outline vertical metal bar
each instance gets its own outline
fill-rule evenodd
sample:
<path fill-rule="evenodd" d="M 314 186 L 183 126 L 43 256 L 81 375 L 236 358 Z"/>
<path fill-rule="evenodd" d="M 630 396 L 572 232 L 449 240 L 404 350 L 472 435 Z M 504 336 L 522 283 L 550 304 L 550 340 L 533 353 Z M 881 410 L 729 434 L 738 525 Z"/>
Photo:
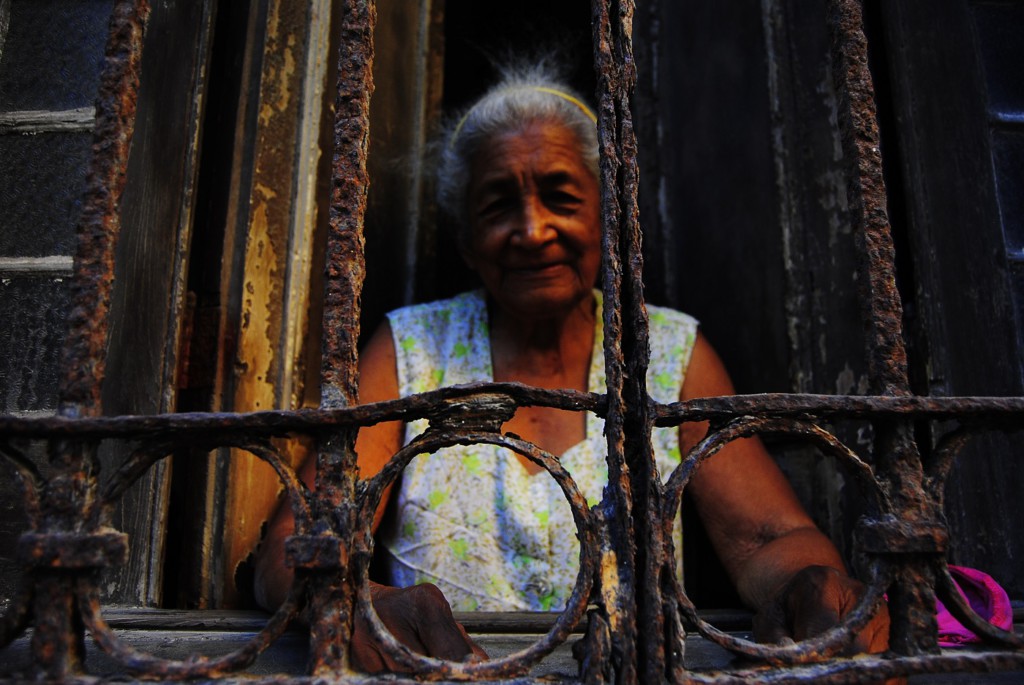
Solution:
<path fill-rule="evenodd" d="M 875 393 L 900 396 L 910 395 L 906 354 L 902 332 L 902 305 L 895 281 L 895 252 L 888 218 L 873 81 L 869 69 L 867 41 L 863 31 L 862 7 L 860 0 L 832 0 L 829 16 L 832 45 L 832 62 L 839 100 L 838 114 L 845 156 L 850 162 L 848 195 L 861 254 L 861 301 L 867 336 L 869 374 Z M 922 464 L 909 422 L 903 421 L 876 424 L 875 458 L 896 511 L 887 513 L 893 524 L 930 525 L 943 519 L 939 503 L 928 497 L 923 488 Z M 937 653 L 934 613 L 935 556 L 941 551 L 937 549 L 930 554 L 902 555 L 896 581 L 888 594 L 892 620 L 890 647 L 900 654 Z"/>
<path fill-rule="evenodd" d="M 632 50 L 632 25 L 635 7 L 632 0 L 600 1 L 594 3 L 594 48 L 598 74 L 599 128 L 601 163 L 605 306 L 604 310 L 606 375 L 609 406 L 606 422 L 612 507 L 608 520 L 617 567 L 619 591 L 614 606 L 608 607 L 620 682 L 656 682 L 665 678 L 664 626 L 660 577 L 665 548 L 657 521 L 662 507 L 650 439 L 651 424 L 645 378 L 649 360 L 648 321 L 643 299 L 641 238 L 637 201 L 638 168 L 631 102 L 637 79 Z M 645 626 L 643 632 L 637 630 L 638 622 Z"/>
<path fill-rule="evenodd" d="M 67 416 L 92 416 L 100 413 L 100 389 L 104 374 L 104 362 L 109 326 L 108 316 L 114 272 L 114 256 L 120 228 L 120 201 L 125 186 L 128 157 L 133 133 L 139 83 L 143 36 L 149 12 L 149 0 L 120 0 L 114 5 L 97 98 L 92 151 L 82 212 L 77 229 L 77 247 L 72 284 L 68 334 L 62 351 L 59 412 Z"/>
<path fill-rule="evenodd" d="M 635 579 L 632 568 L 636 555 L 635 543 L 628 523 L 632 509 L 632 499 L 625 457 L 624 414 L 624 383 L 625 371 L 622 350 L 622 313 L 618 305 L 621 299 L 622 265 L 619 249 L 621 227 L 620 218 L 621 210 L 616 184 L 621 164 L 617 152 L 616 119 L 609 0 L 593 0 L 593 19 L 595 60 L 597 68 L 600 160 L 604 306 L 603 310 L 604 344 L 608 406 L 605 427 L 608 450 L 609 488 L 607 496 L 611 509 L 605 513 L 611 548 L 602 555 L 602 589 L 612 642 L 612 657 L 618 683 L 637 682 Z M 616 586 L 609 587 L 609 577 L 616 577 Z"/>
<path fill-rule="evenodd" d="M 363 225 L 369 181 L 366 166 L 369 137 L 369 105 L 372 92 L 373 30 L 376 19 L 375 3 L 371 0 L 345 0 L 342 4 L 335 123 L 331 204 L 325 280 L 325 287 L 321 406 L 327 409 L 351 406 L 357 403 L 357 345 L 359 334 L 359 305 L 365 269 Z"/>
<path fill-rule="evenodd" d="M 149 0 L 119 0 L 113 8 L 97 98 L 95 126 L 83 208 L 78 224 L 68 332 L 62 352 L 58 411 L 67 417 L 96 416 L 101 412 L 101 387 L 109 326 L 110 298 L 114 275 L 114 259 L 120 224 L 120 201 L 124 188 L 137 102 L 144 32 L 149 13 Z M 76 577 L 84 571 L 38 566 L 32 570 L 34 631 L 31 645 L 36 676 L 61 681 L 81 671 L 84 653 L 82 624 L 75 602 Z M 96 504 L 95 443 L 54 441 L 49 450 L 55 473 L 43 487 L 38 534 L 56 534 L 82 530 Z"/>
<path fill-rule="evenodd" d="M 366 161 L 369 137 L 369 105 L 372 92 L 373 31 L 377 17 L 373 0 L 344 0 L 340 9 L 338 78 L 335 115 L 331 205 L 325 279 L 323 358 L 321 370 L 321 408 L 331 409 L 354 405 L 358 403 L 357 378 L 360 297 L 365 268 L 363 226 L 368 186 Z M 312 581 L 311 664 L 314 675 L 348 670 L 349 661 L 348 648 L 353 624 L 354 589 L 348 567 L 352 559 L 344 559 L 340 571 L 321 573 Z M 335 532 L 346 545 L 354 539 L 357 509 L 355 499 L 355 430 L 343 430 L 321 441 L 318 452 L 316 517 L 320 526 Z"/>
<path fill-rule="evenodd" d="M 909 395 L 906 353 L 902 335 L 902 303 L 896 287 L 894 247 L 887 212 L 887 199 L 883 176 L 880 141 L 872 78 L 869 70 L 867 42 L 864 32 L 860 0 L 833 0 L 829 15 L 832 38 L 832 63 L 839 101 L 839 118 L 844 154 L 854 167 L 848 177 L 849 202 L 863 257 L 861 280 L 863 316 L 868 334 L 869 372 L 877 394 L 894 395 Z"/>
<path fill-rule="evenodd" d="M 84 660 L 84 630 L 74 595 L 74 572 L 44 568 L 33 570 L 33 631 L 31 641 L 34 673 L 37 679 L 61 682 L 82 672 Z"/>

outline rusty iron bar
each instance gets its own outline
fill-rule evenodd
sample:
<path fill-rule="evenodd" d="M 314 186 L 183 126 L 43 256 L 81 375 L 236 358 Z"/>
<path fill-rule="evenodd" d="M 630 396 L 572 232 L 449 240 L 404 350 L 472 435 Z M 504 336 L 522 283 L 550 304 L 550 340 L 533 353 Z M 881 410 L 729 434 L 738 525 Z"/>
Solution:
<path fill-rule="evenodd" d="M 366 163 L 369 141 L 369 109 L 372 92 L 373 32 L 376 21 L 375 3 L 371 0 L 345 0 L 340 10 L 338 73 L 335 107 L 330 224 L 327 246 L 321 375 L 321 407 L 331 409 L 358 404 L 357 373 L 360 300 L 365 271 L 363 226 L 369 183 Z"/>
<path fill-rule="evenodd" d="M 635 140 L 631 126 L 630 93 L 635 83 L 635 71 L 623 59 L 632 53 L 629 38 L 633 8 L 631 0 L 594 0 L 592 7 L 593 44 L 597 83 L 600 166 L 604 308 L 603 315 L 607 405 L 605 430 L 608 448 L 608 490 L 606 518 L 610 537 L 604 563 L 613 564 L 617 580 L 614 584 L 602 583 L 602 598 L 611 633 L 613 668 L 617 683 L 644 681 L 646 654 L 639 653 L 637 621 L 644 608 L 637 591 L 649 585 L 638 567 L 638 549 L 647 541 L 635 538 L 632 486 L 639 481 L 630 476 L 632 445 L 628 442 L 627 424 L 635 423 L 629 411 L 647 404 L 646 398 L 630 407 L 629 400 L 643 397 L 643 387 L 630 386 L 628 365 L 634 358 L 636 338 L 629 339 L 628 329 L 635 313 L 629 309 L 634 303 L 631 277 L 623 273 L 631 267 L 629 245 L 637 228 L 635 197 L 624 184 L 627 177 L 635 183 Z"/>
<path fill-rule="evenodd" d="M 100 397 L 109 327 L 108 317 L 114 273 L 114 257 L 120 229 L 120 202 L 126 182 L 126 172 L 135 120 L 144 32 L 149 13 L 149 0 L 118 0 L 113 9 L 96 103 L 95 124 L 83 206 L 76 231 L 77 245 L 70 291 L 71 306 L 68 317 L 68 332 L 62 352 L 58 411 L 65 416 L 91 416 L 100 414 Z"/>
<path fill-rule="evenodd" d="M 637 198 L 639 174 L 632 102 L 637 80 L 632 40 L 635 3 L 631 0 L 603 0 L 596 11 L 595 52 L 599 74 L 600 128 L 599 138 L 602 149 L 602 211 L 605 216 L 604 259 L 609 260 L 613 252 L 617 255 L 618 295 L 618 329 L 606 332 L 606 376 L 609 380 L 607 425 L 615 428 L 608 431 L 608 444 L 616 443 L 615 451 L 622 450 L 626 473 L 615 483 L 624 486 L 620 498 L 630 500 L 630 508 L 617 512 L 627 525 L 614 527 L 629 534 L 618 563 L 630 566 L 635 619 L 628 612 L 622 623 L 633 620 L 645 630 L 635 632 L 636 677 L 643 682 L 663 680 L 677 665 L 665 661 L 680 652 L 672 647 L 666 653 L 666 644 L 683 640 L 683 633 L 673 632 L 667 637 L 662 574 L 674 574 L 672 541 L 664 539 L 658 522 L 661 511 L 662 489 L 657 472 L 651 439 L 651 401 L 645 386 L 650 353 L 648 318 L 643 296 L 643 270 L 642 239 Z M 668 626 L 675 631 L 677 624 L 670 620 Z M 620 368 L 613 376 L 611 366 Z"/>
<path fill-rule="evenodd" d="M 386 421 L 410 421 L 431 417 L 437 404 L 450 399 L 499 394 L 509 397 L 519 406 L 543 406 L 606 415 L 606 402 L 602 394 L 532 388 L 516 383 L 483 383 L 446 388 L 400 399 L 333 410 L 304 409 L 239 413 L 191 413 L 84 418 L 0 416 L 0 435 L 22 439 L 65 438 L 78 440 L 199 437 L 208 434 L 242 433 L 247 435 L 274 436 L 295 432 L 318 434 L 344 427 L 364 426 Z M 654 406 L 652 413 L 656 426 L 671 426 L 690 421 L 723 421 L 750 414 L 768 417 L 806 417 L 820 420 L 869 419 L 956 421 L 978 430 L 987 427 L 1009 430 L 1024 430 L 1024 397 L 907 397 L 780 394 L 759 394 L 704 398 Z"/>
<path fill-rule="evenodd" d="M 338 56 L 330 214 L 325 277 L 321 379 L 321 409 L 334 409 L 358 404 L 358 351 L 360 299 L 365 271 L 363 227 L 369 181 L 366 164 L 369 140 L 369 107 L 373 88 L 372 71 L 376 9 L 374 0 L 344 0 L 338 9 Z M 350 557 L 342 554 L 340 568 L 296 569 L 297 578 L 307 574 L 310 587 L 310 665 L 314 676 L 350 671 L 348 647 L 353 629 L 356 588 L 349 569 Z M 346 427 L 318 439 L 313 529 L 304 533 L 320 536 L 332 534 L 348 545 L 357 538 L 357 505 L 355 487 L 356 459 L 355 455 L 356 427 Z"/>
<path fill-rule="evenodd" d="M 453 399 L 500 394 L 510 397 L 520 406 L 546 406 L 575 411 L 590 411 L 602 416 L 606 413 L 603 395 L 573 391 L 547 390 L 514 383 L 481 383 L 445 388 L 400 399 L 339 409 L 274 410 L 245 413 L 189 413 L 108 417 L 73 420 L 61 417 L 34 417 L 0 416 L 0 435 L 21 438 L 72 437 L 77 439 L 115 437 L 175 437 L 183 434 L 198 435 L 211 432 L 246 431 L 251 435 L 282 435 L 292 430 L 314 434 L 328 432 L 344 427 L 368 425 L 384 421 L 402 420 L 407 422 L 432 416 L 438 405 Z"/>
<path fill-rule="evenodd" d="M 936 565 L 942 558 L 942 550 L 937 548 L 928 551 L 903 554 L 900 558 L 898 573 L 888 592 L 888 604 L 890 615 L 889 647 L 898 655 L 938 654 L 937 625 L 934 612 L 935 603 Z M 894 506 L 890 516 L 915 529 L 922 530 L 945 528 L 945 517 L 939 497 L 930 497 L 925 489 L 925 481 L 910 426 L 906 423 L 898 424 L 882 423 L 876 425 L 875 458 L 878 467 L 876 471 Z"/>
<path fill-rule="evenodd" d="M 119 230 L 119 212 L 134 125 L 144 33 L 149 11 L 149 0 L 121 0 L 113 6 L 96 104 L 96 114 L 83 208 L 78 222 L 74 275 L 71 284 L 67 334 L 61 355 L 57 413 L 64 417 L 97 416 L 101 410 L 100 396 L 109 326 L 108 316 L 114 273 L 114 258 Z M 61 567 L 77 554 L 54 540 L 95 540 L 100 531 L 83 529 L 96 507 L 96 480 L 95 445 L 87 442 L 71 443 L 52 441 L 49 446 L 49 459 L 57 474 L 45 481 L 40 492 L 40 516 L 22 539 L 22 551 L 31 567 L 33 634 L 31 642 L 34 677 L 61 681 L 83 671 L 84 630 L 73 592 L 81 572 L 116 561 L 124 549 L 104 549 L 109 555 L 99 554 L 71 568 Z"/>
<path fill-rule="evenodd" d="M 703 398 L 658 406 L 656 413 L 656 426 L 675 425 L 682 421 L 721 420 L 747 414 L 777 417 L 805 416 L 826 419 L 840 419 L 861 418 L 870 420 L 901 419 L 959 420 L 970 423 L 987 419 L 998 420 L 1001 416 L 1006 422 L 1006 427 L 1024 426 L 1018 422 L 1024 417 L 1024 397 L 951 397 L 828 395 L 771 393 Z"/>
<path fill-rule="evenodd" d="M 854 685 L 921 674 L 947 674 L 967 672 L 982 673 L 1024 669 L 1024 653 L 1005 652 L 996 654 L 964 651 L 940 656 L 925 656 L 892 658 L 876 655 L 862 655 L 855 659 L 837 659 L 821 663 L 783 668 L 741 667 L 730 671 L 708 672 L 688 672 L 682 683 L 697 685 L 748 685 L 752 683 L 774 685 L 807 683 L 841 685 Z"/>
<path fill-rule="evenodd" d="M 876 107 L 860 0 L 831 0 L 828 15 L 831 38 L 831 59 L 837 95 L 837 114 L 844 154 L 848 167 L 848 195 L 860 256 L 860 289 L 862 314 L 867 334 L 869 379 L 874 391 L 884 395 L 910 395 L 906 353 L 902 333 L 902 305 L 896 285 L 895 252 L 888 217 Z M 876 433 L 874 455 L 884 486 L 889 488 L 897 517 L 927 528 L 945 523 L 940 503 L 926 495 L 923 469 L 910 422 L 881 423 Z M 937 629 L 933 613 L 935 580 L 933 555 L 906 555 L 888 597 L 891 611 L 890 647 L 900 654 L 912 655 L 938 652 Z"/>
<path fill-rule="evenodd" d="M 902 304 L 896 284 L 895 251 L 889 222 L 873 81 L 869 68 L 867 39 L 864 33 L 861 0 L 830 0 L 829 21 L 832 42 L 831 59 L 837 95 L 838 120 L 844 156 L 848 166 L 847 179 L 848 202 L 860 252 L 860 277 L 862 317 L 867 334 L 869 375 L 875 393 L 886 395 L 909 395 L 907 360 L 902 331 Z"/>

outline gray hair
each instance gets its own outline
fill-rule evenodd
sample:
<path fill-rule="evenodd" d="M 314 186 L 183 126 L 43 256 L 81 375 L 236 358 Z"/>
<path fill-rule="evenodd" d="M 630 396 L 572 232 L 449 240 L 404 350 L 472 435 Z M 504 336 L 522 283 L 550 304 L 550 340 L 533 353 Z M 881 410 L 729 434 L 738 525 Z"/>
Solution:
<path fill-rule="evenodd" d="M 597 131 L 593 113 L 578 94 L 564 84 L 544 65 L 505 71 L 501 81 L 493 86 L 445 127 L 438 144 L 440 148 L 437 170 L 436 187 L 438 205 L 457 222 L 460 242 L 466 237 L 468 222 L 466 201 L 473 157 L 481 147 L 500 134 L 523 130 L 534 123 L 553 123 L 564 127 L 576 136 L 581 157 L 586 167 L 599 179 L 599 157 Z"/>

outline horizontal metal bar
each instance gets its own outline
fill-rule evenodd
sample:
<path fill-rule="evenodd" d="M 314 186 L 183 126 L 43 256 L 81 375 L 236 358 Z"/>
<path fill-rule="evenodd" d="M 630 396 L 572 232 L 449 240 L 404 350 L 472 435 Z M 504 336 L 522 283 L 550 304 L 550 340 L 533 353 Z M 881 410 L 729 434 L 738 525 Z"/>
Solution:
<path fill-rule="evenodd" d="M 92 106 L 68 110 L 56 111 L 20 111 L 0 113 L 0 135 L 7 134 L 31 134 L 53 132 L 66 132 L 91 131 L 95 120 L 95 110 Z"/>
<path fill-rule="evenodd" d="M 186 413 L 155 415 L 82 418 L 56 417 L 32 418 L 0 415 L 0 436 L 36 438 L 61 438 L 72 437 L 91 439 L 111 437 L 126 438 L 143 437 L 154 438 L 165 437 L 172 433 L 181 435 L 244 430 L 249 436 L 278 435 L 292 431 L 314 433 L 358 425 L 367 425 L 396 420 L 410 421 L 428 417 L 440 411 L 438 406 L 443 400 L 469 398 L 476 395 L 486 398 L 498 393 L 508 395 L 521 406 L 545 406 L 578 411 L 590 411 L 603 416 L 605 405 L 603 396 L 592 393 L 538 389 L 516 383 L 482 383 L 439 390 L 390 401 L 332 410 L 309 409 L 254 412 L 250 413 Z"/>
<path fill-rule="evenodd" d="M 212 431 L 244 430 L 253 435 L 275 435 L 293 431 L 313 433 L 356 425 L 368 425 L 395 420 L 412 421 L 437 413 L 436 404 L 445 399 L 506 394 L 520 406 L 543 406 L 578 411 L 590 411 L 603 416 L 606 408 L 605 396 L 592 393 L 538 389 L 516 383 L 482 383 L 444 389 L 396 400 L 333 410 L 306 409 L 240 413 L 184 413 L 159 415 L 74 418 L 46 415 L 40 416 L 0 415 L 0 436 L 36 438 L 73 437 L 93 439 L 100 438 L 164 437 L 171 433 L 196 434 Z M 704 398 L 654 407 L 657 426 L 670 426 L 686 421 L 721 420 L 753 414 L 769 417 L 813 417 L 823 419 L 877 419 L 881 418 L 986 420 L 1015 424 L 1024 421 L 1024 397 L 910 397 L 786 394 L 760 394 Z"/>
<path fill-rule="evenodd" d="M 657 426 L 675 425 L 683 421 L 722 420 L 744 415 L 756 415 L 764 417 L 812 417 L 824 419 L 845 418 L 869 419 L 888 418 L 956 419 L 968 421 L 981 418 L 1018 420 L 1024 419 L 1024 397 L 952 397 L 831 395 L 774 393 L 770 394 L 740 395 L 698 399 L 658 406 L 655 413 Z"/>

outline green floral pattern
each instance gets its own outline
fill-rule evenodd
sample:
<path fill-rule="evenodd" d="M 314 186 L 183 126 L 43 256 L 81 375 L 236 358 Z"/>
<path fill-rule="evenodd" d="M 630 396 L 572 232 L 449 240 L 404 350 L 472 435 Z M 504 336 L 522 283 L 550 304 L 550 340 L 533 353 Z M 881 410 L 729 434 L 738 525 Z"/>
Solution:
<path fill-rule="evenodd" d="M 380 536 L 391 554 L 391 583 L 402 586 L 431 581 L 442 589 L 455 610 L 509 611 L 518 610 L 561 610 L 571 593 L 578 570 L 579 547 L 569 505 L 554 480 L 545 473 L 530 475 L 511 452 L 488 444 L 452 447 L 432 455 L 419 455 L 404 472 L 397 493 L 397 517 Z M 493 380 L 486 300 L 482 291 L 474 291 L 446 300 L 400 309 L 388 315 L 395 343 L 399 388 L 402 397 L 450 385 Z M 677 401 L 696 336 L 697 323 L 692 317 L 672 310 L 649 306 L 651 353 L 647 391 L 660 402 Z M 560 459 L 592 507 L 600 501 L 607 481 L 606 447 L 603 420 L 588 413 L 584 440 L 567 451 Z M 675 428 L 654 430 L 654 447 L 659 470 L 666 477 L 681 460 Z M 601 294 L 597 291 L 597 323 L 588 387 L 600 392 L 605 386 L 601 308 Z M 407 423 L 404 440 L 409 441 L 426 429 L 426 421 Z"/>

